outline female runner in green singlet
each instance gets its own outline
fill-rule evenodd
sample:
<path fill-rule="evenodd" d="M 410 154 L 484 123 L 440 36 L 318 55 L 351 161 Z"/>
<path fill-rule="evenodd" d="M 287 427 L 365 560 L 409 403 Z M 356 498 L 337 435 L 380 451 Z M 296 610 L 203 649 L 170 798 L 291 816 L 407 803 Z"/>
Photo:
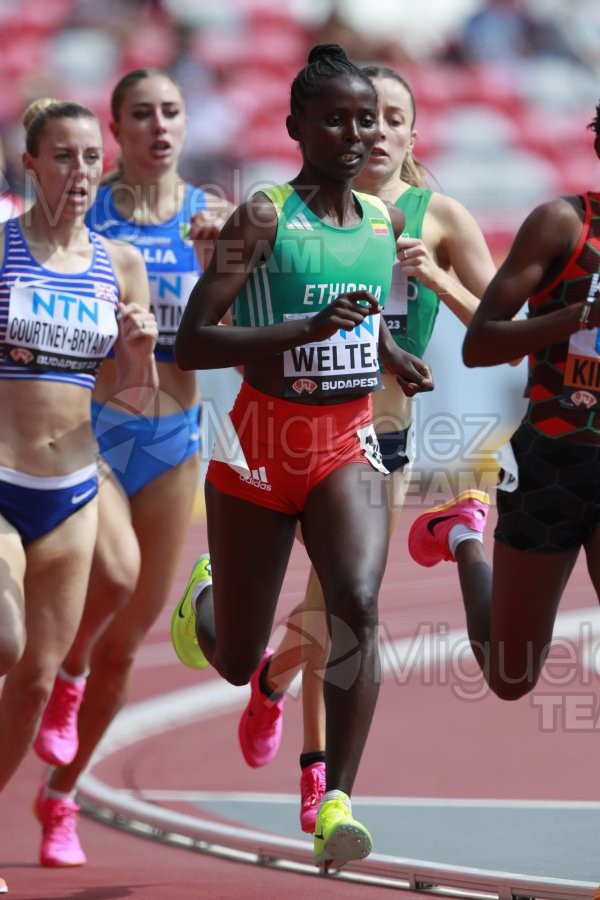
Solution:
<path fill-rule="evenodd" d="M 441 301 L 466 325 L 470 321 L 484 289 L 496 270 L 481 230 L 468 210 L 457 200 L 426 188 L 426 173 L 412 153 L 416 140 L 414 99 L 408 83 L 390 68 L 368 67 L 364 69 L 378 92 L 378 136 L 368 162 L 353 182 L 356 188 L 377 196 L 403 210 L 406 220 L 404 235 L 398 242 L 398 262 L 384 316 L 398 345 L 421 357 L 425 354 Z M 285 632 L 275 653 L 266 657 L 252 681 L 252 697 L 240 720 L 239 737 L 245 760 L 254 767 L 270 762 L 277 751 L 281 735 L 284 694 L 301 668 L 304 733 L 301 766 L 301 826 L 304 831 L 313 832 L 316 814 L 325 783 L 325 718 L 323 700 L 323 674 L 329 652 L 321 586 L 312 568 L 304 601 L 288 616 Z M 373 394 L 374 421 L 383 461 L 391 474 L 386 480 L 391 535 L 403 505 L 410 480 L 412 403 L 392 376 L 383 372 L 384 390 Z"/>
<path fill-rule="evenodd" d="M 182 320 L 176 344 L 177 360 L 185 368 L 244 364 L 244 382 L 234 408 L 225 422 L 207 473 L 206 494 L 211 573 L 204 559 L 197 563 L 185 593 L 172 617 L 172 638 L 180 658 L 193 666 L 194 642 L 224 677 L 235 683 L 246 683 L 258 666 L 269 637 L 298 522 L 307 551 L 323 584 L 327 614 L 356 636 L 357 649 L 340 682 L 326 681 L 328 783 L 315 828 L 314 862 L 326 866 L 366 856 L 372 847 L 368 830 L 352 816 L 349 798 L 371 722 L 378 691 L 377 598 L 387 556 L 388 519 L 369 397 L 379 378 L 378 357 L 409 394 L 433 388 L 428 366 L 396 345 L 380 315 L 388 292 L 396 250 L 394 235 L 401 233 L 405 215 L 373 198 L 352 192 L 352 182 L 366 162 L 377 137 L 377 98 L 373 85 L 337 45 L 316 46 L 292 86 L 288 133 L 300 146 L 302 166 L 298 175 L 278 193 L 260 191 L 231 218 L 217 241 L 213 260 L 193 291 Z M 238 328 L 219 328 L 217 322 L 236 300 Z M 345 635 L 336 629 L 330 636 L 339 657 Z M 377 253 L 381 260 L 376 276 L 366 275 Z M 287 284 L 289 313 L 280 308 Z"/>

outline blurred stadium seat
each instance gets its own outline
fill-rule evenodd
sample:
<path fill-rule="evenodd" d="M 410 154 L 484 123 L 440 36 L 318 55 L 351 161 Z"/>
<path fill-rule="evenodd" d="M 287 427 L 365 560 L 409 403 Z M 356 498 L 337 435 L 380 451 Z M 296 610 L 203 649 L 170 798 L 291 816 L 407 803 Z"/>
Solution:
<path fill-rule="evenodd" d="M 17 128 L 23 108 L 34 96 L 59 95 L 83 102 L 99 113 L 108 142 L 107 164 L 111 166 L 117 149 L 108 132 L 110 90 L 127 69 L 149 65 L 186 71 L 185 87 L 192 115 L 208 116 L 206 130 L 215 130 L 215 140 L 200 140 L 204 122 L 190 122 L 191 141 L 187 157 L 194 172 L 210 162 L 212 172 L 247 163 L 253 172 L 280 161 L 283 167 L 298 165 L 297 149 L 285 130 L 290 84 L 334 4 L 302 3 L 297 0 L 228 0 L 224 3 L 200 4 L 195 0 L 132 0 L 121 6 L 111 0 L 0 0 L 0 23 L 5 39 L 0 61 L 1 129 Z M 597 72 L 564 59 L 538 58 L 508 64 L 450 65 L 422 56 L 428 37 L 430 53 L 480 4 L 479 0 L 437 1 L 409 23 L 404 0 L 377 6 L 377 21 L 363 24 L 365 38 L 377 32 L 393 57 L 396 46 L 399 68 L 410 83 L 416 99 L 418 141 L 414 152 L 431 174 L 434 186 L 460 198 L 497 238 L 517 227 L 524 209 L 556 193 L 582 190 L 594 183 L 598 166 L 586 128 L 599 95 Z M 374 12 L 349 0 L 338 7 L 348 15 L 347 24 L 374 16 Z M 440 32 L 434 36 L 427 31 L 434 20 Z"/>

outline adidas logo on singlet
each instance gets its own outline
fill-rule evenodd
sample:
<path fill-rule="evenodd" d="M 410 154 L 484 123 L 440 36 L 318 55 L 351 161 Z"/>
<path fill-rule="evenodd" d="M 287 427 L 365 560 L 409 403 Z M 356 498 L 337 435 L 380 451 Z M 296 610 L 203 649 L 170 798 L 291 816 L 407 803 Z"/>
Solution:
<path fill-rule="evenodd" d="M 252 470 L 250 474 L 246 476 L 240 475 L 240 480 L 261 490 L 267 491 L 271 491 L 272 487 L 269 483 L 266 474 L 265 467 L 262 466 Z"/>
<path fill-rule="evenodd" d="M 303 213 L 300 213 L 292 219 L 287 223 L 287 229 L 306 230 L 314 230 L 312 225 Z"/>

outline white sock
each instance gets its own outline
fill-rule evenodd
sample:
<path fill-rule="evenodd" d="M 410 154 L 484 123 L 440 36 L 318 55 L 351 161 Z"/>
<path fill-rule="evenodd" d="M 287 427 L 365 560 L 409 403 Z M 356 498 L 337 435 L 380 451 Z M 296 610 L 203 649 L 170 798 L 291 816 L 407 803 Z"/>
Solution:
<path fill-rule="evenodd" d="M 71 675 L 67 672 L 61 667 L 58 671 L 58 675 L 62 681 L 73 684 L 80 684 L 86 680 L 91 670 L 86 669 L 83 674 L 77 675 L 75 676 Z"/>
<path fill-rule="evenodd" d="M 455 557 L 456 548 L 463 540 L 475 539 L 482 543 L 483 543 L 483 536 L 481 532 L 473 530 L 463 523 L 460 523 L 453 526 L 450 531 L 448 537 L 448 542 L 449 548 L 453 556 Z"/>
<path fill-rule="evenodd" d="M 71 791 L 67 792 L 60 792 L 55 790 L 51 788 L 46 785 L 44 793 L 49 798 L 58 801 L 66 800 L 68 799 L 74 801 L 76 793 L 76 788 Z"/>
<path fill-rule="evenodd" d="M 212 579 L 208 579 L 200 582 L 194 586 L 192 594 L 191 603 L 195 614 L 197 614 L 197 604 L 198 600 L 202 593 L 207 587 L 212 586 Z"/>
<path fill-rule="evenodd" d="M 342 799 L 350 810 L 351 808 L 351 804 L 350 797 L 346 793 L 341 791 L 342 790 L 335 789 L 327 791 L 322 796 L 321 805 L 326 802 L 333 799 Z"/>

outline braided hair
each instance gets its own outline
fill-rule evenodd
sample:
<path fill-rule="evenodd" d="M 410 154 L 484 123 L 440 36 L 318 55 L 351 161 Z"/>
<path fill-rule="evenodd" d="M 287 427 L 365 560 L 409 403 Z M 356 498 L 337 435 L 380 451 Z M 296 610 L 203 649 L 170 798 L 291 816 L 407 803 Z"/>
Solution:
<path fill-rule="evenodd" d="M 310 51 L 307 64 L 296 76 L 291 86 L 291 93 L 290 108 L 293 115 L 303 112 L 306 101 L 319 95 L 326 81 L 343 76 L 351 76 L 359 79 L 366 84 L 375 92 L 372 84 L 368 77 L 360 68 L 350 61 L 342 47 L 334 43 L 328 44 L 317 44 Z"/>

